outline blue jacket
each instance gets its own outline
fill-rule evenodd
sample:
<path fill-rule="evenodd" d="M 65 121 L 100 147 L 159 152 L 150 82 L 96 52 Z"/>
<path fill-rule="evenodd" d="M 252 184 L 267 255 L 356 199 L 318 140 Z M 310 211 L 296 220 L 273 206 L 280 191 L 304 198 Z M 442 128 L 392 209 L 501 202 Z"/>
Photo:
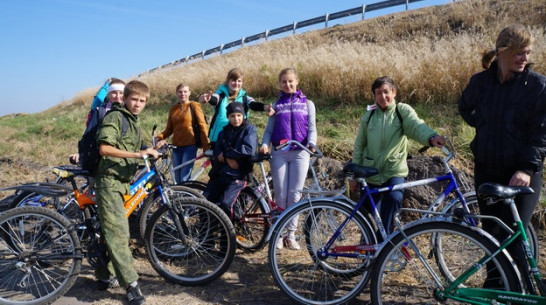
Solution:
<path fill-rule="evenodd" d="M 245 121 L 240 127 L 234 127 L 230 124 L 224 127 L 218 136 L 214 150 L 213 169 L 210 171 L 220 175 L 226 175 L 235 177 L 238 179 L 244 179 L 245 176 L 252 171 L 252 164 L 247 160 L 256 153 L 257 145 L 257 130 L 255 126 Z M 225 162 L 221 163 L 217 160 L 221 152 L 225 158 L 235 159 L 239 165 L 239 169 L 233 169 Z"/>

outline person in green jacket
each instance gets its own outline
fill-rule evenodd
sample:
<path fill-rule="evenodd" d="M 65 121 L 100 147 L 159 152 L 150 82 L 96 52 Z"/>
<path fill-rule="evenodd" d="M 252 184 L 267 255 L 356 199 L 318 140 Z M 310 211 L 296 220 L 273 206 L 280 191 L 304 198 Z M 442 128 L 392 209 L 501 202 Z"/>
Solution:
<path fill-rule="evenodd" d="M 129 305 L 140 305 L 146 302 L 138 284 L 138 275 L 135 269 L 133 256 L 129 244 L 130 236 L 129 225 L 124 206 L 124 195 L 129 194 L 130 182 L 143 156 L 148 155 L 154 158 L 158 158 L 159 154 L 157 150 L 144 147 L 141 133 L 139 115 L 144 108 L 150 95 L 149 86 L 139 81 L 133 80 L 125 85 L 123 99 L 124 105 L 116 103 L 103 120 L 97 135 L 97 141 L 101 158 L 95 183 L 98 216 L 101 222 L 101 229 L 107 248 L 109 257 L 117 279 L 122 287 L 126 288 Z M 128 121 L 128 131 L 122 136 L 121 132 L 124 118 Z M 110 270 L 102 270 L 105 273 Z"/>
<path fill-rule="evenodd" d="M 441 148 L 445 143 L 444 137 L 440 136 L 419 118 L 412 107 L 403 103 L 396 103 L 395 99 L 397 91 L 394 80 L 386 75 L 375 80 L 371 87 L 376 101 L 373 105 L 368 106 L 368 110 L 362 118 L 358 134 L 354 146 L 352 162 L 364 166 L 372 167 L 379 170 L 379 174 L 368 178 L 367 181 L 370 187 L 385 187 L 403 183 L 408 174 L 407 158 L 408 148 L 408 137 L 424 145 L 428 145 Z M 394 190 L 389 192 L 373 194 L 373 198 L 376 204 L 380 204 L 380 216 L 387 233 L 391 233 L 394 227 L 393 218 L 395 214 L 402 206 L 403 190 Z M 357 187 L 355 182 L 351 182 L 351 189 L 356 191 Z"/>

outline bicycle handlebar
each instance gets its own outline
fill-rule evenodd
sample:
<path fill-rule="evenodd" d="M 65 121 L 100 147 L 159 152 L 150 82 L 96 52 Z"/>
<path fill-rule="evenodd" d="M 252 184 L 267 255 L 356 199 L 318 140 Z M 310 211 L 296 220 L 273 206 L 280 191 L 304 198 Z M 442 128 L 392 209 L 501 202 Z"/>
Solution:
<path fill-rule="evenodd" d="M 290 140 L 286 142 L 279 145 L 274 148 L 276 150 L 282 149 L 289 145 L 295 145 L 297 146 L 308 153 L 312 156 L 314 157 L 321 158 L 323 157 L 323 153 L 314 144 L 310 143 L 309 144 L 310 148 L 314 149 L 316 151 L 314 152 L 299 142 L 294 140 Z"/>
<path fill-rule="evenodd" d="M 444 152 L 446 154 L 445 161 L 447 162 L 452 158 L 456 156 L 456 152 L 454 147 L 453 144 L 448 137 L 444 137 L 445 141 L 446 139 L 446 144 L 441 148 Z M 423 146 L 422 148 L 418 150 L 419 153 L 423 153 L 428 150 L 431 146 Z M 445 147 L 449 145 L 449 149 Z"/>

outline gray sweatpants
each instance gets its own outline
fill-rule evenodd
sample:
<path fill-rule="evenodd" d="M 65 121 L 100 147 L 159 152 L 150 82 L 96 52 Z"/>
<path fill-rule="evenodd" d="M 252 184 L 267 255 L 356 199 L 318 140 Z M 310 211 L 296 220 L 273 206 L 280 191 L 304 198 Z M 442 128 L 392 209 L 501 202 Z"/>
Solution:
<path fill-rule="evenodd" d="M 273 181 L 275 201 L 276 204 L 285 209 L 291 206 L 300 200 L 301 196 L 301 190 L 303 189 L 307 175 L 309 165 L 310 155 L 306 152 L 302 150 L 291 150 L 286 152 L 273 150 L 270 163 Z M 287 226 L 288 231 L 296 231 L 297 217 L 294 217 Z"/>

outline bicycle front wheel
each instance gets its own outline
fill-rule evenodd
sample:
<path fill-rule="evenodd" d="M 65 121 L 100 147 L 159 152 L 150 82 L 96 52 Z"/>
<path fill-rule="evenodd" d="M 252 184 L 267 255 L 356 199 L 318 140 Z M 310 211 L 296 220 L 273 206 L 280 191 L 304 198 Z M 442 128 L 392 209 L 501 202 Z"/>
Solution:
<path fill-rule="evenodd" d="M 335 304 L 347 302 L 358 295 L 366 283 L 369 276 L 367 268 L 374 253 L 368 253 L 359 246 L 375 244 L 375 239 L 367 223 L 359 213 L 349 220 L 346 225 L 328 249 L 326 254 L 322 252 L 342 222 L 350 216 L 353 210 L 348 206 L 331 201 L 315 201 L 302 203 L 290 210 L 279 219 L 271 236 L 269 247 L 269 266 L 275 281 L 279 288 L 294 301 L 304 304 Z M 284 247 L 280 250 L 278 245 L 283 243 L 283 239 L 289 231 L 293 231 L 296 241 L 303 243 L 300 250 L 294 250 Z"/>
<path fill-rule="evenodd" d="M 236 207 L 242 210 L 241 217 L 240 219 L 234 222 L 238 247 L 245 250 L 252 251 L 256 251 L 263 248 L 270 228 L 270 224 L 266 216 L 266 203 L 262 196 L 255 192 L 253 188 L 248 187 L 243 189 L 237 198 L 235 203 Z"/>
<path fill-rule="evenodd" d="M 177 284 L 192 285 L 200 285 L 208 283 L 221 276 L 229 267 L 235 255 L 236 245 L 234 228 L 226 214 L 217 206 L 203 199 L 187 197 L 176 198 L 172 203 L 174 207 L 162 206 L 152 217 L 147 227 L 145 236 L 147 253 L 148 258 L 155 270 L 166 279 Z M 177 221 L 181 223 L 181 229 L 177 225 Z"/>
<path fill-rule="evenodd" d="M 49 304 L 65 294 L 73 285 L 80 271 L 82 257 L 80 242 L 72 225 L 66 218 L 52 210 L 41 207 L 24 206 L 10 210 L 0 215 L 0 304 Z"/>
<path fill-rule="evenodd" d="M 441 234 L 443 258 L 452 275 L 456 278 L 475 265 L 481 258 L 494 252 L 499 247 L 493 241 L 473 228 L 445 221 L 429 221 L 404 229 L 407 239 L 401 234 L 395 235 L 381 250 L 372 268 L 371 283 L 371 296 L 372 304 L 437 304 L 440 300 L 444 304 L 458 304 L 462 301 L 455 301 L 447 296 L 457 294 L 457 288 L 483 288 L 487 278 L 489 284 L 494 282 L 495 289 L 510 291 L 522 291 L 514 267 L 513 262 L 501 253 L 491 259 L 489 268 L 483 266 L 450 292 L 445 291 L 451 280 L 443 277 L 435 260 L 436 249 L 431 240 L 435 234 Z M 482 299 L 484 304 L 489 302 Z"/>
<path fill-rule="evenodd" d="M 138 220 L 141 237 L 144 238 L 147 224 L 151 218 L 153 214 L 157 211 L 162 204 L 162 198 L 157 191 L 148 195 L 145 199 L 143 204 L 140 208 L 138 213 Z M 178 196 L 187 197 L 204 198 L 201 193 L 194 189 L 187 187 L 175 185 L 170 187 L 172 190 L 172 198 L 168 198 L 172 201 Z"/>

